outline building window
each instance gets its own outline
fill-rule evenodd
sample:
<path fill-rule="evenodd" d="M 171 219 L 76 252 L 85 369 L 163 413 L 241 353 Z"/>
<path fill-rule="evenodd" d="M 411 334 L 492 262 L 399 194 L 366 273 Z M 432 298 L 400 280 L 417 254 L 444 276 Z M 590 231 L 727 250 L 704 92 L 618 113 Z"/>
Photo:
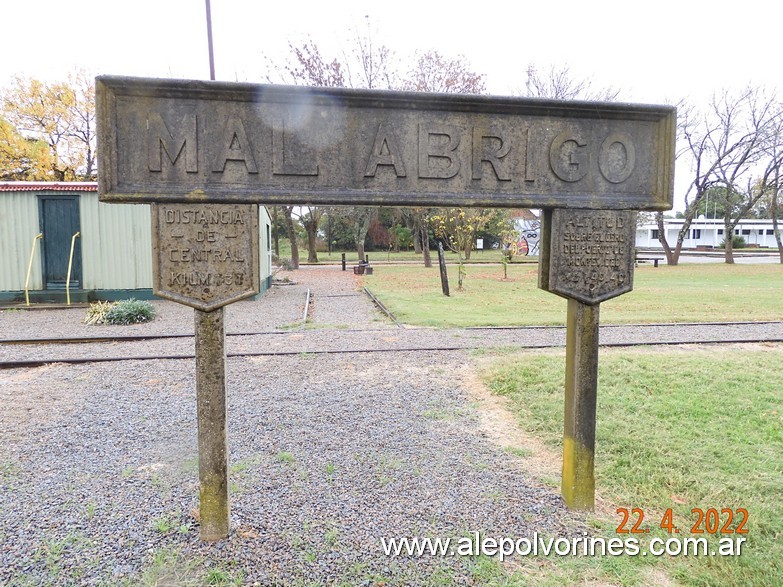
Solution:
<path fill-rule="evenodd" d="M 748 229 L 743 229 L 742 231 L 742 235 L 746 235 L 747 236 L 751 234 L 751 231 Z"/>
<path fill-rule="evenodd" d="M 740 235 L 740 231 L 739 229 L 735 229 L 734 234 L 736 235 Z"/>
<path fill-rule="evenodd" d="M 693 229 L 691 238 L 694 239 L 700 239 L 701 237 L 701 229 Z"/>
<path fill-rule="evenodd" d="M 717 232 L 718 235 L 723 235 L 724 233 L 724 229 L 718 229 Z"/>
<path fill-rule="evenodd" d="M 659 240 L 659 230 L 657 229 L 652 229 L 651 232 L 651 239 Z"/>
<path fill-rule="evenodd" d="M 767 229 L 766 232 L 767 235 L 774 235 L 774 229 Z"/>

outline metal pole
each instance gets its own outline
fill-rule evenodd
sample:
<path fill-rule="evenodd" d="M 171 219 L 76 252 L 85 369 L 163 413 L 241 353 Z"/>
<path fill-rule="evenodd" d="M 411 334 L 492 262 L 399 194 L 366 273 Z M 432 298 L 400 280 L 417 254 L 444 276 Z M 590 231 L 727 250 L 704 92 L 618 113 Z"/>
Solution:
<path fill-rule="evenodd" d="M 199 471 L 200 523 L 200 537 L 202 541 L 213 541 L 228 537 L 229 531 L 228 460 L 225 370 L 226 363 L 224 309 L 220 308 L 210 312 L 195 309 L 195 338 Z"/>
<path fill-rule="evenodd" d="M 26 306 L 30 306 L 29 295 L 29 284 L 31 273 L 33 260 L 35 252 L 36 244 L 38 239 L 43 238 L 43 233 L 40 233 L 34 237 L 31 250 L 25 283 L 25 296 Z"/>
<path fill-rule="evenodd" d="M 211 5 L 210 0 L 206 0 L 206 19 L 207 25 L 208 45 L 210 76 L 210 80 L 215 80 L 214 52 L 213 51 L 212 23 L 211 14 Z"/>
<path fill-rule="evenodd" d="M 72 237 L 67 273 L 66 282 L 66 299 L 67 305 L 71 305 L 70 298 L 70 281 L 74 251 L 76 238 L 80 236 L 80 232 L 77 231 Z"/>
<path fill-rule="evenodd" d="M 568 299 L 567 317 L 566 366 L 562 488 L 562 495 L 568 507 L 574 510 L 592 510 L 594 506 L 595 483 L 594 470 L 599 324 L 599 304 L 589 305 L 574 299 Z"/>
<path fill-rule="evenodd" d="M 438 257 L 442 290 L 443 295 L 450 296 L 448 278 L 447 269 L 445 261 L 443 245 L 441 241 L 438 241 Z"/>

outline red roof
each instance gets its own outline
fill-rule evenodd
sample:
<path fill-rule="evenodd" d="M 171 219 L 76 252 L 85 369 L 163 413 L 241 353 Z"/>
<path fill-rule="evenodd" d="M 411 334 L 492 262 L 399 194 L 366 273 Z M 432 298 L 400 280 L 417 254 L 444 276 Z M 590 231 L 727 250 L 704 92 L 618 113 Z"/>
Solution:
<path fill-rule="evenodd" d="M 19 191 L 42 191 L 46 190 L 57 191 L 78 191 L 97 192 L 97 182 L 41 182 L 4 181 L 6 182 L 0 182 L 0 192 Z"/>

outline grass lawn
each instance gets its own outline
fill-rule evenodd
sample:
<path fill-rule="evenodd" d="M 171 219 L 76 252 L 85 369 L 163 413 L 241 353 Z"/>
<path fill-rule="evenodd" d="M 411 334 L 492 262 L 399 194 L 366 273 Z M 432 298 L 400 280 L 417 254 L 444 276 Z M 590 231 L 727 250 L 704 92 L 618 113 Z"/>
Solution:
<path fill-rule="evenodd" d="M 565 324 L 566 300 L 537 288 L 537 265 L 515 265 L 508 268 L 508 280 L 503 280 L 503 267 L 497 266 L 468 266 L 464 292 L 457 291 L 457 266 L 449 266 L 451 297 L 443 297 L 437 267 L 430 269 L 422 267 L 378 267 L 371 276 L 365 277 L 365 283 L 401 322 L 413 325 L 446 327 L 554 324 Z M 687 264 L 676 266 L 641 266 L 635 269 L 634 291 L 603 303 L 601 307 L 601 323 L 690 322 L 717 321 L 759 321 L 783 319 L 783 267 L 778 264 L 729 265 L 721 264 Z"/>
<path fill-rule="evenodd" d="M 616 507 L 641 508 L 645 516 L 642 527 L 651 527 L 651 534 L 641 535 L 642 550 L 652 537 L 706 537 L 712 549 L 721 536 L 735 538 L 739 534 L 693 534 L 689 531 L 698 518 L 692 508 L 747 509 L 749 513 L 741 556 L 685 556 L 550 557 L 545 565 L 533 559 L 520 559 L 524 576 L 538 575 L 540 579 L 529 584 L 610 584 L 635 585 L 666 584 L 655 571 L 683 585 L 733 585 L 764 586 L 783 585 L 783 499 L 783 410 L 780 405 L 783 393 L 783 345 L 771 344 L 717 349 L 602 349 L 600 357 L 596 444 L 596 485 L 599 496 L 611 505 L 610 514 L 590 516 L 595 536 L 614 537 L 622 516 L 614 513 Z M 482 374 L 493 392 L 507 397 L 520 426 L 542 440 L 559 455 L 562 441 L 564 351 L 541 351 L 491 357 Z M 682 531 L 672 535 L 659 527 L 666 509 L 672 508 L 674 525 Z M 729 516 L 721 513 L 721 526 Z M 736 528 L 738 515 L 729 527 Z"/>
<path fill-rule="evenodd" d="M 380 250 L 366 252 L 369 257 L 371 264 L 382 263 L 407 263 L 423 265 L 423 254 L 417 254 L 412 250 L 396 252 Z M 347 264 L 356 264 L 358 260 L 357 252 L 353 250 L 347 251 L 335 251 L 330 253 L 319 251 L 318 256 L 319 264 L 335 264 L 341 262 L 342 253 L 345 252 Z M 470 260 L 464 261 L 469 264 L 500 263 L 502 254 L 497 250 L 489 250 L 473 251 Z M 291 259 L 290 244 L 288 239 L 280 238 L 280 259 Z M 537 256 L 515 256 L 512 260 L 512 264 L 537 263 Z M 445 251 L 446 263 L 458 263 L 458 255 L 450 251 Z M 306 248 L 300 247 L 299 251 L 300 263 L 306 263 L 308 254 Z M 431 255 L 433 263 L 437 263 L 437 249 L 431 249 Z"/>

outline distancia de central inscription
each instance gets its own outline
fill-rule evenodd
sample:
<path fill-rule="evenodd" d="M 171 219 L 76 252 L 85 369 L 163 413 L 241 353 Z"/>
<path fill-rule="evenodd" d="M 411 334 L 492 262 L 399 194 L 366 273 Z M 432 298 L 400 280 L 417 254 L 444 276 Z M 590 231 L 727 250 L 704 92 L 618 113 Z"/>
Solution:
<path fill-rule="evenodd" d="M 563 296 L 576 299 L 586 304 L 595 304 L 633 290 L 633 274 L 636 212 L 630 211 L 553 210 L 551 224 L 548 290 Z"/>
<path fill-rule="evenodd" d="M 222 306 L 256 294 L 259 290 L 258 207 L 253 204 L 152 204 L 153 259 L 154 267 L 154 294 L 204 311 L 211 311 Z"/>

